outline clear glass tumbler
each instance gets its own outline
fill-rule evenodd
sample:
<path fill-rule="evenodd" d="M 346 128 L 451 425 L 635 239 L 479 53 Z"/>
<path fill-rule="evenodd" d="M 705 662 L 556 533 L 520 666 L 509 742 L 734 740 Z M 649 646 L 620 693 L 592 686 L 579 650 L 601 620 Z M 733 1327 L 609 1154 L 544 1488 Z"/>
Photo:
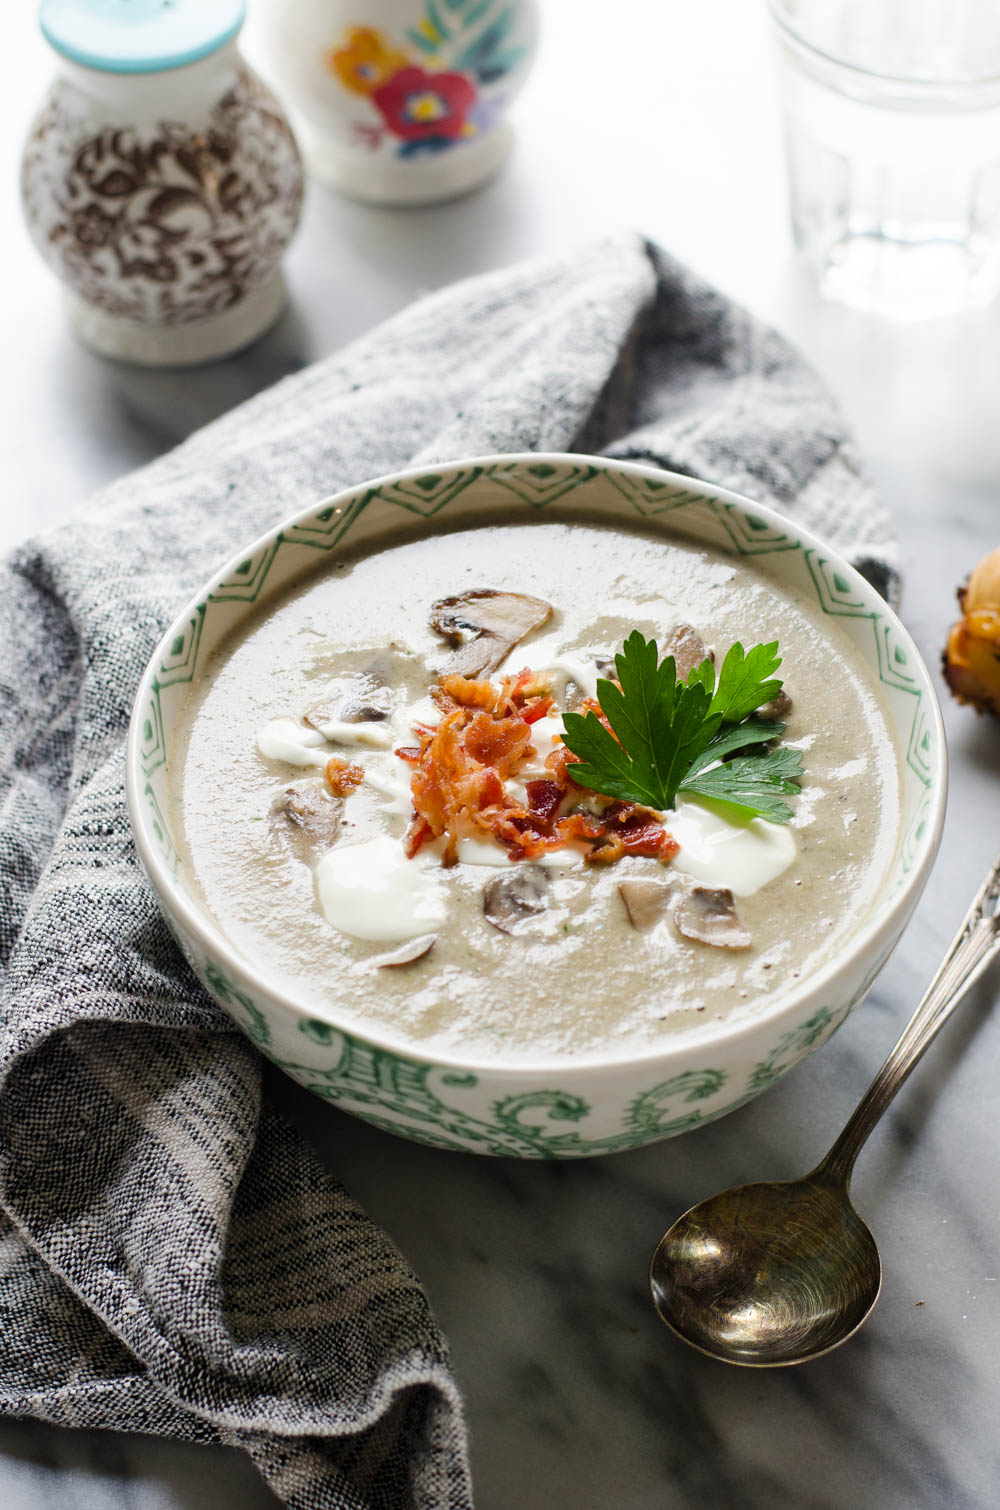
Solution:
<path fill-rule="evenodd" d="M 1000 5 L 989 0 L 769 0 L 781 63 L 793 231 L 797 247 L 815 271 L 824 297 L 901 320 L 922 319 L 988 303 L 1000 290 Z"/>

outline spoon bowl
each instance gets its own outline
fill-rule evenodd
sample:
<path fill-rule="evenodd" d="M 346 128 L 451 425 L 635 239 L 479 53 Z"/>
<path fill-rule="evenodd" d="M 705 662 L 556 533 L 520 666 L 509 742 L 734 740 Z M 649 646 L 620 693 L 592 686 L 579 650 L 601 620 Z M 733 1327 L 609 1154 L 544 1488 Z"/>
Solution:
<path fill-rule="evenodd" d="M 736 1365 L 770 1367 L 801 1363 L 832 1350 L 856 1332 L 873 1309 L 881 1288 L 881 1264 L 874 1238 L 850 1202 L 850 1178 L 857 1155 L 891 1101 L 956 1007 L 1000 952 L 1000 856 L 984 880 L 927 992 L 828 1154 L 810 1174 L 798 1180 L 757 1183 L 730 1188 L 692 1207 L 671 1226 L 654 1250 L 649 1277 L 652 1300 L 660 1317 L 681 1339 L 709 1355 Z"/>
<path fill-rule="evenodd" d="M 726 1190 L 695 1206 L 677 1220 L 657 1245 L 649 1270 L 653 1303 L 664 1322 L 681 1338 L 703 1352 L 731 1363 L 762 1367 L 793 1364 L 817 1357 L 842 1343 L 864 1322 L 877 1300 L 881 1285 L 881 1265 L 875 1240 L 842 1189 L 815 1175 L 800 1180 L 749 1184 Z"/>

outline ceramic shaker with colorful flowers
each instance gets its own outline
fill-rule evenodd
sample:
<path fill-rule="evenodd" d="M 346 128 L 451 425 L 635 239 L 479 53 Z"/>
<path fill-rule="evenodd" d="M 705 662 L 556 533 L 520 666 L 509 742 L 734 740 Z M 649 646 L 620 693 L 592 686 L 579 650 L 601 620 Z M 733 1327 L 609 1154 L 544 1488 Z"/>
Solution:
<path fill-rule="evenodd" d="M 533 56 L 537 27 L 536 0 L 294 0 L 268 0 L 261 6 L 268 65 L 294 117 L 309 165 L 320 178 L 353 196 L 379 203 L 427 203 L 465 193 L 492 177 L 507 156 L 512 137 L 505 111 L 523 82 Z"/>

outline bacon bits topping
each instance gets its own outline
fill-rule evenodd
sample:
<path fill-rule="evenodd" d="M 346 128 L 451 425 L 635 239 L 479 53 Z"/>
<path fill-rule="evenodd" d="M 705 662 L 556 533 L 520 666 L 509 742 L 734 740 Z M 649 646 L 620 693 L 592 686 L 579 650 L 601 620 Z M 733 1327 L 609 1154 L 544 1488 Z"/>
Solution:
<path fill-rule="evenodd" d="M 512 936 L 528 932 L 537 916 L 546 910 L 549 878 L 544 869 L 537 865 L 523 865 L 490 881 L 484 890 L 483 905 L 485 918 L 498 930 Z"/>
<path fill-rule="evenodd" d="M 589 858 L 594 863 L 606 864 L 614 862 L 628 854 L 669 861 L 680 848 L 663 826 L 657 813 L 640 805 L 621 801 L 614 801 L 602 812 L 603 834 L 597 839 Z"/>
<path fill-rule="evenodd" d="M 530 860 L 574 842 L 586 847 L 586 860 L 607 865 L 629 853 L 668 861 L 679 848 L 664 828 L 659 814 L 636 804 L 594 798 L 601 811 L 571 810 L 584 796 L 573 781 L 565 747 L 559 744 L 545 760 L 546 776 L 526 781 L 523 798 L 511 794 L 506 783 L 519 779 L 535 751 L 531 727 L 551 711 L 553 700 L 548 677 L 525 669 L 497 685 L 456 674 L 447 675 L 431 694 L 442 716 L 437 726 L 419 725 L 416 730 L 420 745 L 403 747 L 396 753 L 414 768 L 410 783 L 415 813 L 405 840 L 407 854 L 413 856 L 426 841 L 445 836 L 444 865 L 456 863 L 461 838 L 492 838 L 504 846 L 513 859 Z"/>
<path fill-rule="evenodd" d="M 529 815 L 540 832 L 551 832 L 552 828 L 566 795 L 566 787 L 558 781 L 546 779 L 536 779 L 526 783 L 526 793 Z"/>
<path fill-rule="evenodd" d="M 334 795 L 343 798 L 355 791 L 364 782 L 364 769 L 360 764 L 347 761 L 342 757 L 334 755 L 327 762 L 325 768 L 325 779 Z"/>
<path fill-rule="evenodd" d="M 480 677 L 496 670 L 514 646 L 530 632 L 545 623 L 552 614 L 551 605 L 534 597 L 491 589 L 476 589 L 438 601 L 432 607 L 431 626 L 456 648 L 446 668 L 447 672 L 467 677 Z"/>

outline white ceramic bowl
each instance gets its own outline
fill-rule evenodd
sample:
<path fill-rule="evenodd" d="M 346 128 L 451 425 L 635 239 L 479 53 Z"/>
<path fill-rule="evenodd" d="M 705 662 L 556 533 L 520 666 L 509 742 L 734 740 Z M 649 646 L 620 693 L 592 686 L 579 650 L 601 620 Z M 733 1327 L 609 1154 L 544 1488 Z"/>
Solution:
<path fill-rule="evenodd" d="M 399 473 L 340 493 L 285 522 L 232 559 L 181 613 L 163 637 L 139 686 L 126 750 L 128 800 L 138 851 L 184 954 L 210 993 L 273 1061 L 310 1090 L 385 1129 L 437 1146 L 503 1155 L 570 1158 L 612 1152 L 671 1136 L 718 1117 L 758 1095 L 831 1035 L 867 992 L 892 951 L 922 891 L 938 847 L 946 798 L 946 753 L 940 712 L 928 672 L 907 632 L 877 593 L 821 541 L 771 510 L 714 486 L 648 467 L 581 456 L 532 454 L 488 457 Z M 169 750 L 190 684 L 215 644 L 251 613 L 339 551 L 398 531 L 433 533 L 442 526 L 489 521 L 500 510 L 536 517 L 617 521 L 711 545 L 727 554 L 750 557 L 761 571 L 800 590 L 852 640 L 882 685 L 902 771 L 902 820 L 899 844 L 887 880 L 867 920 L 834 959 L 748 1020 L 706 1024 L 705 1030 L 625 1057 L 619 1051 L 514 1063 L 442 1055 L 432 1059 L 377 1027 L 363 1036 L 354 1020 L 321 1021 L 229 942 L 197 898 L 179 860 L 171 823 Z"/>

